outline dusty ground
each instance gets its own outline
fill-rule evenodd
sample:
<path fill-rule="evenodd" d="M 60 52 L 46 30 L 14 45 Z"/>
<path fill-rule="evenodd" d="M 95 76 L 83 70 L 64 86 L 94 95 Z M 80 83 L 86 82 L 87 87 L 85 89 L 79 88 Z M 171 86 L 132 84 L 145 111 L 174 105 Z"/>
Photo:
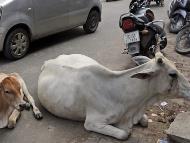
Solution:
<path fill-rule="evenodd" d="M 28 87 L 38 106 L 44 115 L 44 119 L 38 122 L 33 117 L 31 113 L 24 111 L 15 129 L 11 130 L 6 129 L 0 130 L 0 143 L 121 143 L 156 143 L 158 139 L 167 137 L 166 136 L 163 131 L 168 128 L 169 124 L 167 117 L 165 122 L 165 117 L 158 118 L 163 115 L 165 116 L 170 118 L 172 112 L 165 112 L 173 106 L 176 107 L 171 109 L 178 109 L 179 103 L 182 112 L 189 108 L 188 103 L 181 103 L 177 100 L 178 104 L 165 100 L 168 104 L 162 111 L 158 106 L 153 106 L 147 111 L 149 116 L 153 122 L 149 124 L 148 128 L 135 127 L 129 140 L 125 141 L 119 141 L 110 137 L 91 132 L 87 132 L 84 128 L 82 123 L 61 119 L 54 116 L 49 113 L 41 106 L 37 97 L 37 82 L 41 66 L 46 59 L 54 58 L 62 53 L 67 54 L 80 53 L 95 59 L 107 67 L 113 69 L 119 69 L 127 67 L 130 60 L 130 57 L 126 55 L 121 55 L 122 48 L 124 48 L 121 29 L 119 29 L 118 24 L 119 16 L 123 13 L 127 11 L 130 0 L 121 0 L 108 3 L 103 2 L 103 18 L 101 23 L 97 32 L 91 35 L 85 35 L 83 31 L 79 28 L 43 39 L 33 45 L 33 49 L 24 59 L 13 62 L 9 62 L 0 57 L 0 64 L 1 72 L 17 72 L 22 75 L 27 84 Z M 177 67 L 190 79 L 190 56 L 184 56 L 177 54 L 174 50 L 176 35 L 170 34 L 168 32 L 168 45 L 165 51 L 166 56 L 170 59 L 176 62 Z M 157 19 L 164 19 L 167 24 L 168 20 L 166 13 L 167 7 L 170 0 L 166 0 L 166 4 L 165 7 L 152 7 Z M 151 113 L 157 114 L 159 117 L 153 117 Z M 180 109 L 175 111 L 180 112 Z M 172 121 L 172 117 L 169 121 Z"/>

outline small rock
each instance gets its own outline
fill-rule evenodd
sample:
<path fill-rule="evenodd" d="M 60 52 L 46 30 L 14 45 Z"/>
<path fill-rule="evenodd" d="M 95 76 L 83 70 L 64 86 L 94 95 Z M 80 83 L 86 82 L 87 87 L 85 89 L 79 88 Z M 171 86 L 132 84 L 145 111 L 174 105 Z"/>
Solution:
<path fill-rule="evenodd" d="M 156 117 L 159 115 L 152 113 L 151 116 Z"/>
<path fill-rule="evenodd" d="M 163 103 L 162 101 L 160 105 L 163 107 L 167 105 L 168 103 L 164 101 Z"/>
<path fill-rule="evenodd" d="M 148 119 L 148 122 L 151 123 L 154 121 L 152 119 Z"/>
<path fill-rule="evenodd" d="M 165 114 L 166 113 L 162 112 L 159 114 L 163 117 Z"/>
<path fill-rule="evenodd" d="M 178 114 L 176 118 L 173 123 L 172 122 L 168 130 L 166 130 L 166 132 L 169 138 L 177 143 L 190 143 L 190 121 L 189 123 L 190 119 L 190 112 L 184 112 L 186 113 L 182 113 Z"/>

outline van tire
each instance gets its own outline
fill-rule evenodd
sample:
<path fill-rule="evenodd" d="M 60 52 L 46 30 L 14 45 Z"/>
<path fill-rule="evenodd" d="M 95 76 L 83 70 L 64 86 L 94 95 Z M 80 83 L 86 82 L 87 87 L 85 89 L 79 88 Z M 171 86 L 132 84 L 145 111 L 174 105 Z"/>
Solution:
<path fill-rule="evenodd" d="M 30 42 L 30 40 L 28 32 L 22 28 L 17 28 L 15 29 L 14 29 L 7 34 L 9 35 L 7 35 L 5 40 L 3 52 L 5 57 L 11 60 L 17 60 L 24 57 L 26 54 L 29 48 Z M 13 48 L 14 45 L 14 50 Z"/>
<path fill-rule="evenodd" d="M 86 22 L 83 26 L 84 31 L 88 34 L 93 33 L 96 31 L 100 20 L 100 13 L 96 10 L 91 10 L 89 14 Z"/>

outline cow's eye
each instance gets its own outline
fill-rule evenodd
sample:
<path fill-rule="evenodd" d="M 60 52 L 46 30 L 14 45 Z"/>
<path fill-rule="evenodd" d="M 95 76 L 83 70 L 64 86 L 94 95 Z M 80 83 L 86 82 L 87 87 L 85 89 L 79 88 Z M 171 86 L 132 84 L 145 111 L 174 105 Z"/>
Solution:
<path fill-rule="evenodd" d="M 8 94 L 11 92 L 7 90 L 6 89 L 5 93 Z"/>
<path fill-rule="evenodd" d="M 173 78 L 177 78 L 178 76 L 176 71 L 171 71 L 169 74 L 170 77 Z"/>

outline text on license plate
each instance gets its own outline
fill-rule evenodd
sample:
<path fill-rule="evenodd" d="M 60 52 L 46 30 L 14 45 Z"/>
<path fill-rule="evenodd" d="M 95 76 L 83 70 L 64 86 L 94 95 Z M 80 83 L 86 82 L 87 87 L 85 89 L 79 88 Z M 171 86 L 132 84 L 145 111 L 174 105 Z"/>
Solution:
<path fill-rule="evenodd" d="M 134 32 L 126 33 L 125 32 L 124 39 L 125 40 L 127 44 L 136 42 L 140 41 L 139 31 L 132 31 Z"/>

